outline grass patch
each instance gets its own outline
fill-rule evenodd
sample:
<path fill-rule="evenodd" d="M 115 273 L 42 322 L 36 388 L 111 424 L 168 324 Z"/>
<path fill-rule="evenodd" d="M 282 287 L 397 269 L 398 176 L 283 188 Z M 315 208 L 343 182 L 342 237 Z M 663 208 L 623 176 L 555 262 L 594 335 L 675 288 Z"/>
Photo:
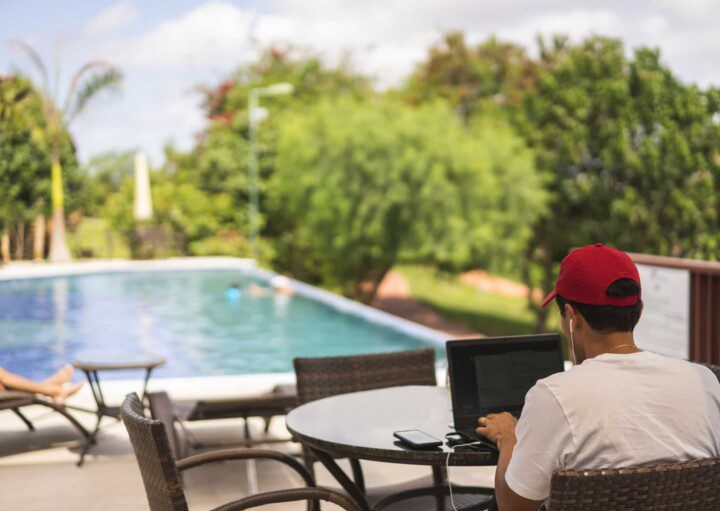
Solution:
<path fill-rule="evenodd" d="M 517 335 L 534 333 L 535 317 L 527 305 L 526 299 L 479 291 L 473 286 L 460 282 L 456 275 L 438 271 L 431 267 L 416 265 L 401 265 L 395 269 L 403 274 L 408 281 L 413 297 L 425 303 L 452 320 L 462 323 L 479 332 L 490 336 Z M 555 314 L 551 313 L 547 331 L 559 331 L 559 324 Z"/>
<path fill-rule="evenodd" d="M 76 230 L 68 235 L 68 240 L 71 250 L 75 257 L 82 258 L 101 258 L 105 259 L 114 258 L 130 258 L 130 251 L 123 237 L 119 234 L 110 230 L 107 220 L 103 218 L 84 217 L 81 221 Z"/>

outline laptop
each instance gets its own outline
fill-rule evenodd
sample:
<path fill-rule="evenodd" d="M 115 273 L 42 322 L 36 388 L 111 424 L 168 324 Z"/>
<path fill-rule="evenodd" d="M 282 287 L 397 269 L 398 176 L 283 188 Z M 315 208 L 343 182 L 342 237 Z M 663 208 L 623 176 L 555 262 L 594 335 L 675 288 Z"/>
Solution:
<path fill-rule="evenodd" d="M 508 412 L 519 418 L 527 392 L 541 379 L 564 370 L 564 363 L 559 333 L 456 340 L 447 341 L 446 346 L 455 431 L 468 440 L 488 440 L 475 433 L 480 417 L 493 413 Z"/>

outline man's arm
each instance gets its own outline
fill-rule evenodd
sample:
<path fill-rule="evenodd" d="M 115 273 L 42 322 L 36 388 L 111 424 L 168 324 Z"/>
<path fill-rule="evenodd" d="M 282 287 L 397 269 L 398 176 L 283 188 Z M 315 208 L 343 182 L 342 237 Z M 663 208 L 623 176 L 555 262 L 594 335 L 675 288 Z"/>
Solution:
<path fill-rule="evenodd" d="M 519 495 L 512 490 L 507 483 L 505 477 L 517 440 L 515 434 L 517 420 L 506 412 L 499 414 L 492 414 L 479 420 L 480 426 L 476 431 L 498 444 L 499 456 L 495 477 L 495 497 L 500 511 L 537 511 L 543 501 L 529 500 Z"/>

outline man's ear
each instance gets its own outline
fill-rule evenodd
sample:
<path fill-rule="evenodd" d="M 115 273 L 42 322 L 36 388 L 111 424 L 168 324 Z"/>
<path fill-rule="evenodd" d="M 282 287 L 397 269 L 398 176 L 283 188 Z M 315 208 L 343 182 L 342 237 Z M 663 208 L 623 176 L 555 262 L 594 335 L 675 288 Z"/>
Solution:
<path fill-rule="evenodd" d="M 579 315 L 572 305 L 566 302 L 565 307 L 565 314 L 569 322 L 572 322 L 573 329 L 577 330 L 578 326 L 578 317 Z"/>

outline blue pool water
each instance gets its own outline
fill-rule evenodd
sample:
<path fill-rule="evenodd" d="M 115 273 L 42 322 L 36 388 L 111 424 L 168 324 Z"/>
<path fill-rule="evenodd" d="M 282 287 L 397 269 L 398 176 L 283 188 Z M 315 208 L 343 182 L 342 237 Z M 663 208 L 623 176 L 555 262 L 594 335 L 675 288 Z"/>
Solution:
<path fill-rule="evenodd" d="M 251 298 L 245 293 L 239 301 L 227 300 L 226 289 L 231 282 L 261 282 L 240 271 L 232 270 L 175 271 L 116 273 L 20 280 L 0 282 L 0 366 L 30 378 L 42 379 L 62 365 L 79 358 L 117 361 L 140 356 L 159 356 L 167 359 L 167 364 L 158 370 L 157 376 L 180 376 L 265 373 L 292 371 L 292 357 L 373 353 L 427 347 L 428 342 L 338 311 L 326 305 L 301 296 L 268 296 Z M 120 373 L 105 373 L 104 378 L 122 378 L 132 375 Z"/>

